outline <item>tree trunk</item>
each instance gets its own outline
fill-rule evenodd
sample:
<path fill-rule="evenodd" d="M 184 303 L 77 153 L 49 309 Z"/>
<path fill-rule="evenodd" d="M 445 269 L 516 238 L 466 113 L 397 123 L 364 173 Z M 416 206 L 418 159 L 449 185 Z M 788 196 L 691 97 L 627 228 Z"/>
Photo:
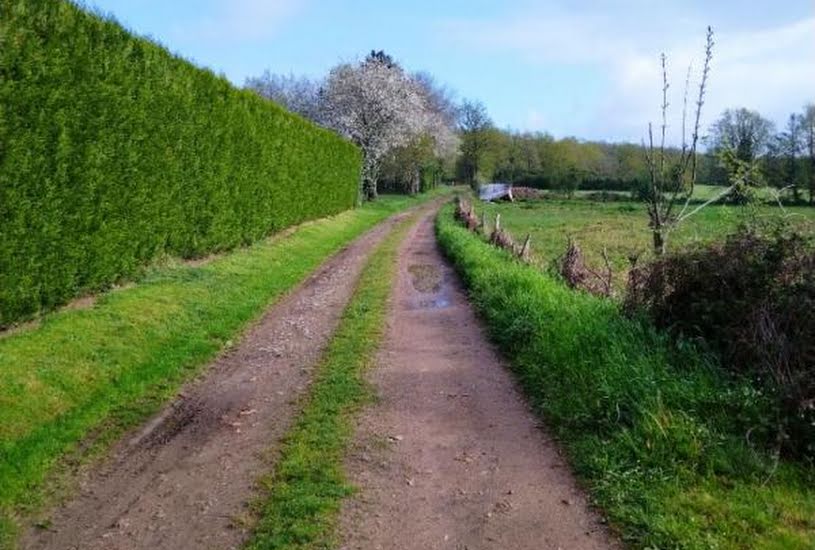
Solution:
<path fill-rule="evenodd" d="M 809 203 L 811 206 L 815 206 L 815 132 L 813 129 L 813 123 L 810 119 L 808 131 L 809 132 L 808 139 L 808 144 L 810 165 L 809 192 L 810 190 Z"/>
<path fill-rule="evenodd" d="M 411 180 L 410 193 L 411 195 L 415 195 L 419 193 L 420 189 L 420 174 L 419 170 L 414 170 L 412 176 Z"/>
<path fill-rule="evenodd" d="M 366 175 L 363 180 L 363 195 L 365 200 L 370 201 L 374 200 L 378 197 L 377 184 L 376 179 L 368 175 Z"/>
<path fill-rule="evenodd" d="M 378 176 L 378 163 L 366 156 L 363 162 L 363 169 L 361 181 L 361 192 L 360 194 L 363 201 L 368 201 L 375 200 L 378 196 L 377 184 Z"/>
<path fill-rule="evenodd" d="M 815 206 L 815 157 L 811 157 L 810 170 L 809 195 L 809 202 L 810 206 Z"/>
<path fill-rule="evenodd" d="M 657 256 L 661 256 L 665 254 L 667 249 L 667 237 L 663 229 L 654 229 L 652 235 L 653 233 L 653 245 L 654 251 Z"/>

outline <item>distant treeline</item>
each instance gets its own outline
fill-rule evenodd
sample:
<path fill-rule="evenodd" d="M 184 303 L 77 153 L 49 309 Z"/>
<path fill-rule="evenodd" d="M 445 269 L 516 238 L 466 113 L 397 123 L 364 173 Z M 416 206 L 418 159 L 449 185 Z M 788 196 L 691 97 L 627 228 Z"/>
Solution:
<path fill-rule="evenodd" d="M 493 128 L 488 131 L 487 145 L 479 163 L 478 179 L 485 181 L 499 181 L 543 189 L 555 189 L 568 192 L 580 189 L 591 190 L 631 191 L 647 181 L 648 176 L 644 153 L 640 145 L 625 143 L 607 143 L 582 141 L 574 138 L 556 139 L 547 134 L 509 132 Z M 702 161 L 702 180 L 709 172 L 713 159 L 705 155 Z M 459 177 L 464 177 L 462 164 L 459 162 Z"/>
<path fill-rule="evenodd" d="M 567 193 L 579 190 L 631 191 L 635 193 L 648 183 L 649 176 L 643 147 L 638 144 L 582 141 L 574 138 L 556 139 L 547 134 L 511 132 L 494 128 L 482 104 L 465 102 L 461 110 L 464 114 L 460 125 L 461 153 L 456 162 L 456 177 L 466 182 L 500 181 L 544 189 L 557 189 Z M 809 105 L 800 113 L 791 115 L 784 131 L 776 132 L 772 123 L 753 111 L 738 109 L 725 111 L 710 129 L 704 141 L 708 150 L 698 155 L 698 183 L 727 186 L 732 180 L 733 159 L 724 160 L 722 152 L 728 148 L 739 162 L 757 165 L 756 176 L 750 184 L 754 186 L 770 186 L 782 190 L 790 200 L 803 200 L 806 191 L 815 190 L 815 108 Z M 669 148 L 668 155 L 679 155 L 679 150 Z"/>
<path fill-rule="evenodd" d="M 103 288 L 129 276 L 159 254 L 197 256 L 247 243 L 293 224 L 349 209 L 357 199 L 362 154 L 352 143 L 248 91 L 236 89 L 226 79 L 188 63 L 147 40 L 135 37 L 118 24 L 87 12 L 67 0 L 0 0 L 0 327 L 62 303 L 83 292 Z"/>

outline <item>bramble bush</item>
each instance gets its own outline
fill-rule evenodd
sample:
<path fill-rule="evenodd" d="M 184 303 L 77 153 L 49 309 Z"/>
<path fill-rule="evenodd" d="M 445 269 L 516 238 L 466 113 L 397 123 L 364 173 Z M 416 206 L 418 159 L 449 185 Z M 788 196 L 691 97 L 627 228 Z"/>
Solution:
<path fill-rule="evenodd" d="M 120 25 L 63 0 L 0 0 L 0 327 L 62 304 L 80 293 L 104 288 L 136 273 L 144 265 L 161 254 L 195 257 L 251 242 L 290 225 L 347 210 L 356 202 L 361 160 L 356 146 L 248 91 L 235 88 L 227 80 L 175 56 L 147 39 L 135 37 Z"/>
<path fill-rule="evenodd" d="M 794 232 L 779 230 L 764 234 L 754 229 L 744 229 L 730 235 L 724 242 L 671 254 L 631 273 L 625 307 L 630 311 L 644 311 L 655 324 L 681 338 L 699 340 L 716 352 L 725 368 L 737 374 L 753 377 L 777 396 L 779 407 L 771 444 L 792 454 L 815 459 L 815 316 L 815 250 L 812 241 Z"/>

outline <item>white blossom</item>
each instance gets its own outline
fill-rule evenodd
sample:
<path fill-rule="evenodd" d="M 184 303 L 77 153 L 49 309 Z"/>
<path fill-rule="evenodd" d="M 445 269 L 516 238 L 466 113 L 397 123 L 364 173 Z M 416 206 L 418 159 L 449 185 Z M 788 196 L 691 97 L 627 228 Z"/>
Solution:
<path fill-rule="evenodd" d="M 321 94 L 322 118 L 327 125 L 353 141 L 361 147 L 364 156 L 362 180 L 362 192 L 366 198 L 374 198 L 376 194 L 376 183 L 380 162 L 384 155 L 396 147 L 407 144 L 431 125 L 431 118 L 426 99 L 420 86 L 397 65 L 374 57 L 370 57 L 360 64 L 342 64 L 330 71 Z"/>

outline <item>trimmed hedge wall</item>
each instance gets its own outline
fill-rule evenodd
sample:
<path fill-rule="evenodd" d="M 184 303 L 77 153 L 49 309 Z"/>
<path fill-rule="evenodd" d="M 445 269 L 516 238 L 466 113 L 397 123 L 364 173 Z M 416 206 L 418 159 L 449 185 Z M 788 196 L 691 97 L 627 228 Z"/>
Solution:
<path fill-rule="evenodd" d="M 346 210 L 356 204 L 361 152 L 349 142 L 245 90 L 236 89 L 227 80 L 168 53 L 163 47 L 133 35 L 116 23 L 87 12 L 65 0 L 0 0 L 0 327 L 61 304 L 82 292 L 103 288 L 136 273 L 139 268 L 162 253 L 194 257 L 248 243 L 293 224 Z"/>

